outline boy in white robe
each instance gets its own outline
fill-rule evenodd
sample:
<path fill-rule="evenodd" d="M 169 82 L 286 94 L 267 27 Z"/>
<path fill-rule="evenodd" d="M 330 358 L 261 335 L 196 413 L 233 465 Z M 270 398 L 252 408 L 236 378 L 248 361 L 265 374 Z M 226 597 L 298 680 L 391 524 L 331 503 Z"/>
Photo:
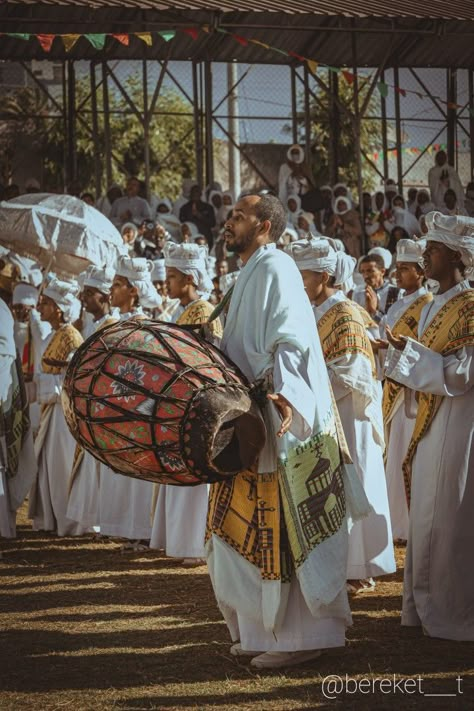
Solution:
<path fill-rule="evenodd" d="M 71 475 L 67 514 L 68 518 L 79 522 L 84 526 L 99 531 L 99 475 L 101 463 L 88 452 L 78 447 Z M 78 280 L 82 288 L 80 295 L 84 310 L 92 316 L 93 333 L 94 332 L 117 320 L 111 313 L 110 304 L 110 290 L 115 272 L 110 269 L 100 269 L 91 265 L 85 272 L 81 274 Z"/>
<path fill-rule="evenodd" d="M 338 289 L 353 271 L 356 259 L 335 249 L 329 238 L 296 241 L 288 249 L 301 273 L 307 294 L 312 304 L 328 372 L 351 457 L 373 511 L 365 519 L 354 524 L 350 532 L 347 574 L 349 590 L 355 592 L 375 586 L 374 577 L 391 573 L 396 570 L 383 460 L 384 443 L 380 385 L 376 378 L 375 364 L 370 343 L 361 314 L 355 305 Z"/>
<path fill-rule="evenodd" d="M 474 545 L 474 449 L 474 294 L 467 279 L 474 269 L 474 219 L 467 217 L 447 217 L 434 211 L 427 216 L 427 245 L 424 255 L 426 277 L 439 281 L 439 293 L 423 308 L 418 329 L 418 340 L 397 335 L 386 329 L 391 348 L 387 355 L 386 376 L 405 386 L 407 395 L 418 400 L 415 428 L 403 466 L 406 487 L 410 495 L 410 523 L 405 566 L 402 625 L 422 627 L 426 635 L 454 640 L 474 641 L 474 568 L 472 564 Z"/>
<path fill-rule="evenodd" d="M 416 418 L 407 416 L 404 405 L 404 387 L 393 381 L 386 379 L 384 383 L 383 408 L 386 448 L 386 475 L 393 536 L 395 541 L 407 542 L 409 519 L 407 501 L 402 471 L 402 466 L 413 431 Z M 427 242 L 422 240 L 401 239 L 397 244 L 396 269 L 397 286 L 403 290 L 403 296 L 392 305 L 380 323 L 380 353 L 385 359 L 387 343 L 385 339 L 385 325 L 397 333 L 417 338 L 418 324 L 422 308 L 433 298 L 424 285 L 424 269 L 423 252 Z"/>
<path fill-rule="evenodd" d="M 139 541 L 149 541 L 151 533 L 150 515 L 153 492 L 153 484 L 148 481 L 136 479 L 115 473 L 105 465 L 100 464 L 100 473 L 99 527 L 102 535 L 125 538 L 134 542 L 125 546 L 138 549 L 143 545 Z M 142 306 L 150 308 L 158 308 L 162 302 L 151 280 L 153 263 L 143 258 L 131 258 L 121 256 L 118 261 L 111 289 L 111 305 L 119 310 L 119 321 L 135 318 L 144 318 Z"/>
<path fill-rule="evenodd" d="M 232 480 L 211 486 L 206 549 L 209 569 L 216 597 L 233 639 L 232 654 L 253 656 L 251 664 L 258 668 L 276 668 L 298 664 L 317 657 L 324 648 L 344 646 L 346 627 L 351 624 L 346 587 L 347 547 L 347 515 L 366 515 L 369 506 L 356 476 L 341 454 L 329 383 L 310 305 L 304 292 L 302 280 L 292 260 L 275 246 L 287 223 L 283 205 L 274 196 L 249 195 L 238 201 L 225 225 L 226 247 L 241 257 L 243 265 L 231 296 L 221 347 L 260 392 L 268 438 L 258 464 L 258 472 L 244 471 Z M 326 533 L 320 535 L 322 518 Z M 333 491 L 329 502 L 327 486 Z M 328 455 L 329 442 L 333 455 Z"/>
<path fill-rule="evenodd" d="M 160 485 L 154 514 L 150 548 L 164 549 L 169 557 L 181 559 L 184 566 L 192 567 L 206 564 L 204 545 L 208 499 L 208 488 L 206 484 L 193 487 L 185 487 Z M 206 323 L 213 311 L 212 305 L 198 294 L 212 291 L 212 284 L 207 273 L 207 247 L 192 244 L 170 245 L 165 246 L 166 279 L 168 292 L 171 298 L 178 298 L 181 308 L 171 321 L 180 325 L 194 325 Z M 219 321 L 214 321 L 211 325 L 213 338 L 219 340 L 222 335 L 222 329 Z"/>

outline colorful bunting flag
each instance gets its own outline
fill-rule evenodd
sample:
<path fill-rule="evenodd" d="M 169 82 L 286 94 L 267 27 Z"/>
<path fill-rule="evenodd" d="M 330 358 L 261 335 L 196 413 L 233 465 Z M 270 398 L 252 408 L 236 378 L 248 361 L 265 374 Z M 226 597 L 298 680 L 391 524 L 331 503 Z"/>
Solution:
<path fill-rule="evenodd" d="M 63 42 L 66 52 L 69 52 L 74 46 L 79 39 L 80 39 L 81 35 L 77 34 L 67 34 L 65 35 L 61 35 L 61 38 Z"/>
<path fill-rule="evenodd" d="M 112 36 L 116 39 L 122 44 L 126 46 L 128 46 L 130 42 L 130 38 L 128 34 L 113 34 Z"/>
<path fill-rule="evenodd" d="M 316 75 L 318 67 L 318 63 L 315 61 L 311 59 L 306 59 L 306 63 L 311 74 Z"/>
<path fill-rule="evenodd" d="M 99 50 L 104 48 L 105 43 L 106 39 L 106 34 L 86 34 L 84 35 L 90 43 L 94 48 Z"/>
<path fill-rule="evenodd" d="M 172 30 L 163 30 L 165 31 L 160 31 L 158 34 L 167 42 L 171 41 L 176 35 L 176 32 Z M 197 39 L 198 34 L 198 30 L 184 30 L 186 33 L 193 37 L 193 39 Z"/>
<path fill-rule="evenodd" d="M 189 28 L 181 30 L 185 33 L 190 36 L 193 40 L 197 40 L 198 39 L 199 31 L 197 28 Z"/>
<path fill-rule="evenodd" d="M 146 45 L 151 46 L 153 42 L 151 33 L 147 32 L 143 33 L 135 33 L 135 36 L 142 40 Z"/>
<path fill-rule="evenodd" d="M 386 98 L 388 95 L 388 85 L 384 82 L 380 81 L 377 85 L 378 90 L 382 98 Z"/>
<path fill-rule="evenodd" d="M 355 76 L 353 73 L 346 70 L 342 70 L 342 74 L 347 83 L 351 85 L 354 82 Z"/>
<path fill-rule="evenodd" d="M 51 49 L 55 36 L 54 34 L 38 34 L 36 36 L 42 48 L 45 52 L 49 52 Z"/>
<path fill-rule="evenodd" d="M 401 95 L 405 97 L 406 97 L 406 90 L 397 86 L 395 86 L 395 91 Z"/>
<path fill-rule="evenodd" d="M 232 34 L 232 36 L 237 42 L 243 46 L 248 46 L 248 40 L 245 38 L 241 36 L 234 34 Z"/>

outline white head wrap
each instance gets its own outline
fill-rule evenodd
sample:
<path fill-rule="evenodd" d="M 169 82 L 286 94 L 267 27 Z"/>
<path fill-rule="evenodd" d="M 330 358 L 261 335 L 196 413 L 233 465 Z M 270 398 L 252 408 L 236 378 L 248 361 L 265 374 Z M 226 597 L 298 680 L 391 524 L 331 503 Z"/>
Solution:
<path fill-rule="evenodd" d="M 22 305 L 35 307 L 37 303 L 39 293 L 37 289 L 29 284 L 23 282 L 19 282 L 14 288 L 12 298 L 12 305 Z"/>
<path fill-rule="evenodd" d="M 391 252 L 387 249 L 380 247 L 375 247 L 369 250 L 368 255 L 373 255 L 375 254 L 383 258 L 384 266 L 386 270 L 390 269 L 393 260 L 393 256 Z"/>
<path fill-rule="evenodd" d="M 387 210 L 388 206 L 388 201 L 383 188 L 379 188 L 381 189 L 376 190 L 371 197 L 371 205 L 372 211 L 378 213 L 378 212 Z M 379 193 L 383 196 L 383 200 L 382 207 L 378 207 L 376 203 L 376 197 Z"/>
<path fill-rule="evenodd" d="M 207 273 L 211 281 L 217 276 L 216 271 L 216 265 L 217 261 L 216 257 L 212 256 L 206 256 L 206 265 Z"/>
<path fill-rule="evenodd" d="M 386 194 L 389 193 L 394 193 L 398 194 L 398 189 L 397 185 L 393 184 L 394 183 L 389 183 L 384 186 L 384 190 Z"/>
<path fill-rule="evenodd" d="M 278 240 L 277 244 L 281 246 L 285 246 L 290 243 L 298 240 L 298 233 L 291 225 L 287 224 L 286 228 Z"/>
<path fill-rule="evenodd" d="M 322 192 L 326 191 L 331 193 L 332 196 L 333 192 L 333 188 L 330 185 L 326 184 L 327 185 L 324 185 L 319 188 L 320 192 Z"/>
<path fill-rule="evenodd" d="M 333 211 L 338 215 L 342 215 L 347 213 L 352 207 L 350 199 L 344 196 L 339 196 L 334 198 L 333 203 Z M 341 202 L 344 204 L 344 208 L 342 209 L 338 206 Z"/>
<path fill-rule="evenodd" d="M 158 213 L 158 208 L 162 205 L 164 205 L 167 209 L 170 214 L 172 210 L 172 205 L 171 201 L 167 198 L 160 198 L 157 203 L 156 209 L 158 214 L 167 214 L 165 213 Z"/>
<path fill-rule="evenodd" d="M 146 308 L 155 308 L 161 305 L 162 301 L 155 288 L 151 279 L 151 273 L 153 269 L 153 262 L 143 258 L 132 258 L 121 255 L 119 256 L 115 274 L 125 278 L 129 281 L 131 285 L 137 289 L 140 304 Z"/>
<path fill-rule="evenodd" d="M 287 159 L 292 162 L 298 164 L 303 163 L 304 159 L 304 151 L 301 146 L 297 144 L 293 144 L 287 151 Z M 292 157 L 291 152 L 298 150 L 298 157 Z"/>
<path fill-rule="evenodd" d="M 171 267 L 175 268 L 182 273 L 193 277 L 193 281 L 198 291 L 204 294 L 212 291 L 213 285 L 208 275 L 207 268 L 208 249 L 206 246 L 189 243 L 178 244 L 168 243 L 164 249 L 166 267 Z"/>
<path fill-rule="evenodd" d="M 20 277 L 21 281 L 26 282 L 36 287 L 39 287 L 43 278 L 41 267 L 33 260 L 19 255 L 12 251 L 8 251 L 7 254 L 7 261 L 16 266 L 20 273 Z"/>
<path fill-rule="evenodd" d="M 111 288 L 115 272 L 113 269 L 107 268 L 101 269 L 91 265 L 79 275 L 78 282 L 81 287 L 89 286 L 97 289 L 104 294 L 108 294 Z"/>
<path fill-rule="evenodd" d="M 335 285 L 340 285 L 349 280 L 354 270 L 356 260 L 352 257 L 344 252 L 337 250 L 334 245 L 332 239 L 325 237 L 320 238 L 313 238 L 309 240 L 299 240 L 289 245 L 285 251 L 293 257 L 297 266 L 300 271 L 306 270 L 320 273 L 325 272 L 334 277 L 334 281 Z"/>
<path fill-rule="evenodd" d="M 183 225 L 187 225 L 190 231 L 190 237 L 193 239 L 199 234 L 197 226 L 193 223 L 188 221 L 181 224 Z"/>
<path fill-rule="evenodd" d="M 296 207 L 294 211 L 292 211 L 296 213 L 300 212 L 301 208 L 301 199 L 299 195 L 294 193 L 290 193 L 292 194 L 289 194 L 286 202 L 287 202 L 287 207 L 289 211 L 289 207 L 288 204 L 290 200 L 292 200 L 296 203 Z"/>
<path fill-rule="evenodd" d="M 47 296 L 53 300 L 63 313 L 65 322 L 69 323 L 79 319 L 81 308 L 81 302 L 75 297 L 79 292 L 79 288 L 78 283 L 62 281 L 53 276 L 43 291 L 43 295 Z"/>
<path fill-rule="evenodd" d="M 399 262 L 413 263 L 417 264 L 421 267 L 424 267 L 423 253 L 426 246 L 426 241 L 422 240 L 400 239 L 396 246 L 396 261 Z"/>
<path fill-rule="evenodd" d="M 236 282 L 240 272 L 239 271 L 235 271 L 222 276 L 219 279 L 219 288 L 222 292 L 224 296 L 229 290 Z"/>
<path fill-rule="evenodd" d="M 435 241 L 443 244 L 452 250 L 460 253 L 462 262 L 466 268 L 465 277 L 471 279 L 474 275 L 474 218 L 466 216 L 446 216 L 438 212 L 431 212 L 425 216 L 428 231 L 426 238 L 427 242 L 431 241 Z"/>
<path fill-rule="evenodd" d="M 151 273 L 151 278 L 152 282 L 165 281 L 166 277 L 166 273 L 165 258 L 153 260 L 153 269 Z"/>
<path fill-rule="evenodd" d="M 349 190 L 346 184 L 341 182 L 339 182 L 334 185 L 332 190 L 333 194 L 338 190 L 338 189 L 343 188 L 345 189 L 347 194 L 349 193 Z M 339 196 L 342 197 L 344 196 Z"/>

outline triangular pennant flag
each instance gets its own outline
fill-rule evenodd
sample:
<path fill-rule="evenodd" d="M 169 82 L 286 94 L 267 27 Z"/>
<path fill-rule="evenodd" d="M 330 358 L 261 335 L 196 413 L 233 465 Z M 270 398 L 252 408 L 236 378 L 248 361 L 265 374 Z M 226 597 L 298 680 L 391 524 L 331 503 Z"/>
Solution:
<path fill-rule="evenodd" d="M 316 75 L 318 67 L 318 63 L 314 60 L 310 59 L 306 59 L 306 61 L 308 68 L 313 75 Z"/>
<path fill-rule="evenodd" d="M 77 34 L 68 34 L 64 35 L 60 35 L 63 42 L 66 52 L 69 52 L 74 46 L 79 39 L 81 35 Z"/>
<path fill-rule="evenodd" d="M 424 94 L 417 92 L 415 92 L 418 98 L 422 100 L 425 98 Z"/>
<path fill-rule="evenodd" d="M 205 32 L 209 34 L 211 30 L 210 26 L 208 25 L 203 25 L 201 29 Z"/>
<path fill-rule="evenodd" d="M 234 34 L 232 34 L 232 36 L 237 42 L 243 46 L 248 46 L 248 40 L 245 38 L 241 36 Z"/>
<path fill-rule="evenodd" d="M 270 49 L 270 46 L 258 40 L 252 39 L 248 41 L 250 41 L 251 42 L 266 49 Z"/>
<path fill-rule="evenodd" d="M 353 83 L 355 78 L 354 74 L 346 70 L 342 70 L 342 74 L 344 78 L 348 84 L 352 84 Z"/>
<path fill-rule="evenodd" d="M 105 43 L 106 39 L 106 34 L 86 34 L 84 35 L 90 43 L 94 48 L 99 50 L 104 48 Z"/>
<path fill-rule="evenodd" d="M 386 98 L 388 94 L 388 85 L 382 81 L 377 84 L 377 86 L 378 90 L 382 98 Z"/>
<path fill-rule="evenodd" d="M 128 46 L 130 42 L 130 38 L 128 34 L 112 34 L 112 36 L 122 44 L 126 46 Z"/>
<path fill-rule="evenodd" d="M 171 41 L 176 35 L 176 32 L 173 30 L 166 30 L 158 32 L 159 36 L 167 42 Z M 182 30 L 188 34 L 189 34 L 189 30 Z M 197 29 L 196 31 L 196 37 L 192 37 L 195 39 L 197 38 Z"/>
<path fill-rule="evenodd" d="M 153 42 L 151 33 L 147 32 L 143 33 L 135 33 L 136 38 L 137 37 L 149 46 L 153 46 L 152 45 Z"/>
<path fill-rule="evenodd" d="M 190 36 L 193 40 L 197 40 L 199 34 L 199 30 L 196 28 L 189 28 L 181 30 L 185 33 Z"/>
<path fill-rule="evenodd" d="M 396 92 L 405 97 L 406 97 L 406 90 L 402 88 L 398 87 L 395 87 Z"/>
<path fill-rule="evenodd" d="M 305 58 L 295 52 L 289 51 L 288 54 L 290 56 L 294 58 L 295 58 L 301 62 L 305 62 L 306 61 Z"/>
<path fill-rule="evenodd" d="M 326 68 L 329 69 L 327 70 L 333 73 L 337 73 L 338 74 L 340 70 L 339 69 L 339 68 L 328 65 L 327 66 Z"/>
<path fill-rule="evenodd" d="M 288 52 L 284 50 L 279 49 L 274 47 L 270 47 L 272 50 L 285 56 L 288 56 Z"/>
<path fill-rule="evenodd" d="M 30 34 L 20 33 L 7 33 L 6 32 L 7 36 L 12 37 L 19 39 L 25 40 L 29 40 L 29 39 L 31 35 Z"/>
<path fill-rule="evenodd" d="M 45 52 L 49 52 L 51 49 L 53 42 L 55 38 L 55 35 L 51 34 L 38 34 L 36 36 L 42 48 Z"/>
<path fill-rule="evenodd" d="M 462 108 L 461 106 L 456 103 L 452 102 L 448 102 L 447 104 L 447 108 L 451 110 L 457 110 L 458 108 Z"/>

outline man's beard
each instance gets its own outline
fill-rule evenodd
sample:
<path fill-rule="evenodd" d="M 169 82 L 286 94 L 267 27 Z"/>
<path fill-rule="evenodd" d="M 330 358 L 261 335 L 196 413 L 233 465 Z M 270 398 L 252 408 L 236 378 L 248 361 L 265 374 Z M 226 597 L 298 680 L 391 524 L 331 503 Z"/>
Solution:
<path fill-rule="evenodd" d="M 247 234 L 243 236 L 238 240 L 236 240 L 234 235 L 232 235 L 234 241 L 232 245 L 230 245 L 226 238 L 225 243 L 227 251 L 237 254 L 244 252 L 251 246 L 254 240 L 258 227 L 258 225 L 254 225 L 256 226 Z"/>

